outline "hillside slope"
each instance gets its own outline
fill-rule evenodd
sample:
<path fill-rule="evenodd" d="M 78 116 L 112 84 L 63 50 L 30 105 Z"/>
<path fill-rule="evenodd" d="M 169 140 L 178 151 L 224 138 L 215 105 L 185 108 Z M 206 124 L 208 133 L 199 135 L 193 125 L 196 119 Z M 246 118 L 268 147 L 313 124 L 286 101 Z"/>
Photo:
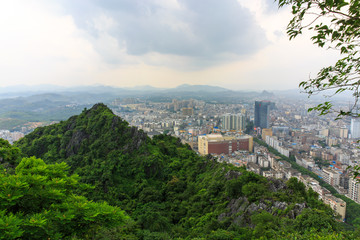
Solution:
<path fill-rule="evenodd" d="M 82 182 L 94 185 L 95 189 L 84 193 L 89 198 L 95 200 L 104 200 L 125 210 L 135 221 L 135 225 L 129 226 L 126 231 L 132 232 L 134 237 L 141 239 L 172 239 L 178 237 L 216 239 L 249 239 L 264 236 L 271 238 L 299 238 L 312 234 L 316 236 L 329 234 L 337 237 L 338 226 L 330 208 L 318 200 L 315 192 L 306 190 L 304 185 L 295 179 L 285 182 L 273 179 L 267 179 L 243 169 L 220 163 L 210 157 L 200 157 L 186 145 L 181 144 L 180 140 L 171 136 L 159 135 L 151 139 L 142 131 L 130 126 L 103 104 L 96 104 L 92 108 L 55 125 L 39 128 L 15 144 L 27 156 L 35 156 L 41 158 L 47 163 L 67 162 L 71 172 L 80 175 Z M 124 230 L 103 233 L 110 239 L 120 238 Z"/>

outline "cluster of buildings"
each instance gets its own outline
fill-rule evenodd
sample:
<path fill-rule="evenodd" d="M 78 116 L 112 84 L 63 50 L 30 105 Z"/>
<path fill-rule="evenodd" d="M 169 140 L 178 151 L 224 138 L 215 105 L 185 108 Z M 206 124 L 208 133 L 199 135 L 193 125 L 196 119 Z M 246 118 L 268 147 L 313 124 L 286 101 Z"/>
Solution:
<path fill-rule="evenodd" d="M 268 149 L 262 146 L 254 146 L 254 154 L 249 156 L 246 161 L 246 165 L 248 170 L 264 176 L 265 177 L 278 178 L 287 180 L 293 177 L 304 183 L 306 187 L 311 189 L 318 193 L 319 197 L 335 211 L 341 221 L 344 221 L 346 217 L 346 202 L 341 199 L 334 196 L 330 193 L 330 191 L 320 186 L 319 182 L 313 178 L 307 175 L 303 175 L 298 171 L 292 168 L 290 163 L 281 159 L 268 151 Z"/>
<path fill-rule="evenodd" d="M 23 137 L 24 137 L 24 133 L 16 131 L 11 132 L 8 130 L 0 130 L 0 138 L 4 139 L 10 142 L 11 144 L 16 141 Z"/>
<path fill-rule="evenodd" d="M 10 144 L 12 144 L 17 141 L 21 138 L 25 136 L 27 134 L 31 132 L 38 127 L 40 127 L 57 123 L 56 121 L 51 121 L 53 122 L 28 122 L 24 124 L 18 126 L 16 129 L 19 129 L 19 131 L 17 131 L 6 129 L 0 129 L 0 138 L 3 139 L 7 140 Z"/>
<path fill-rule="evenodd" d="M 360 158 L 360 154 L 359 150 L 356 146 L 358 142 L 349 143 L 349 141 L 342 141 L 348 138 L 340 137 L 336 138 L 335 135 L 333 138 L 342 144 L 337 146 L 331 145 L 323 138 L 305 131 L 303 132 L 294 132 L 286 138 L 268 131 L 267 133 L 263 135 L 267 144 L 272 147 L 285 156 L 294 156 L 297 164 L 311 171 L 326 182 L 332 186 L 341 194 L 345 195 L 356 202 L 360 204 L 360 193 L 357 189 L 359 184 L 357 180 L 352 177 L 351 167 L 358 165 L 358 159 Z M 319 144 L 319 141 L 323 143 L 324 147 Z M 340 130 L 340 136 L 342 135 Z"/>
<path fill-rule="evenodd" d="M 155 102 L 125 99 L 127 101 L 114 101 L 112 107 L 113 111 L 131 124 L 147 132 L 149 136 L 165 133 L 173 135 L 180 138 L 183 142 L 191 145 L 194 150 L 198 151 L 198 137 L 207 134 L 218 133 L 222 132 L 223 134 L 232 135 L 236 134 L 241 135 L 245 130 L 247 122 L 247 109 L 252 109 L 247 103 L 241 104 L 224 104 L 206 103 L 203 101 L 191 99 L 189 100 L 180 100 L 174 99 L 169 103 Z"/>
<path fill-rule="evenodd" d="M 358 141 L 360 137 L 360 118 L 346 118 L 334 121 L 335 116 L 319 116 L 315 113 L 308 113 L 305 109 L 312 106 L 296 104 L 292 106 L 289 103 L 285 104 L 277 104 L 276 109 L 269 110 L 271 103 L 256 100 L 254 110 L 256 134 L 260 137 L 270 146 L 286 157 L 294 156 L 297 164 L 313 172 L 326 182 L 332 186 L 341 194 L 345 195 L 356 202 L 360 203 L 359 179 L 354 179 L 351 168 L 359 164 L 360 154 Z M 326 202 L 330 202 L 334 203 L 326 189 L 322 189 L 317 191 L 322 199 Z M 340 198 L 334 202 L 344 205 Z M 320 189 L 318 183 L 315 188 Z M 312 183 L 317 182 L 313 178 Z M 336 208 L 341 209 L 338 205 Z"/>

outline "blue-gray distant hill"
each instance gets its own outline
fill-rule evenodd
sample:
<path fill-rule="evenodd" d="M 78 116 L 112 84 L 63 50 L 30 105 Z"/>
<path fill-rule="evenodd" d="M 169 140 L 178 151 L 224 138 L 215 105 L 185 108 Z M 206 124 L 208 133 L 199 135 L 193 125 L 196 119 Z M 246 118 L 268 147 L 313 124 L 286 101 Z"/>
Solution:
<path fill-rule="evenodd" d="M 36 85 L 32 86 L 22 85 L 15 86 L 5 87 L 0 88 L 0 99 L 8 98 L 21 97 L 25 97 L 42 94 L 49 93 L 56 93 L 64 95 L 73 95 L 74 93 L 81 94 L 101 94 L 105 95 L 109 97 L 130 96 L 137 96 L 141 94 L 149 94 L 169 92 L 210 92 L 208 93 L 230 91 L 229 89 L 224 88 L 215 86 L 203 85 L 194 85 L 184 84 L 174 88 L 159 88 L 148 85 L 139 86 L 131 87 L 116 87 L 100 85 L 86 86 L 79 86 L 67 87 L 52 85 Z"/>
<path fill-rule="evenodd" d="M 168 89 L 165 91 L 174 92 L 220 92 L 231 91 L 231 90 L 224 88 L 216 86 L 204 85 L 194 85 L 184 84 L 174 88 Z"/>
<path fill-rule="evenodd" d="M 217 86 L 203 85 L 194 85 L 184 84 L 173 88 L 157 88 L 149 85 L 126 88 L 99 85 L 95 86 L 84 86 L 64 87 L 52 85 L 19 86 L 0 88 L 0 101 L 11 99 L 10 101 L 19 102 L 19 98 L 22 98 L 21 101 L 26 101 L 26 98 L 33 99 L 34 97 L 40 101 L 42 97 L 47 101 L 56 101 L 60 98 L 66 100 L 67 104 L 93 104 L 97 102 L 102 102 L 109 103 L 116 98 L 127 98 L 131 97 L 140 98 L 148 100 L 158 99 L 160 101 L 169 101 L 174 98 L 182 99 L 183 98 L 192 98 L 207 101 L 212 98 L 216 101 L 220 99 L 224 102 L 234 99 L 255 97 L 262 94 L 260 92 L 238 91 L 234 91 Z M 49 94 L 57 94 L 52 98 L 48 98 Z"/>
<path fill-rule="evenodd" d="M 27 122 L 48 121 L 58 121 L 63 120 L 73 115 L 78 114 L 85 108 L 89 107 L 98 102 L 103 102 L 110 105 L 116 99 L 121 100 L 129 98 L 135 98 L 139 101 L 162 102 L 170 102 L 174 99 L 194 99 L 214 103 L 237 103 L 246 101 L 250 102 L 256 99 L 270 99 L 274 95 L 269 92 L 234 91 L 217 86 L 203 85 L 194 85 L 185 84 L 172 88 L 157 88 L 149 85 L 126 88 L 99 85 L 87 86 L 64 87 L 53 85 L 17 86 L 0 88 L 0 129 L 18 129 Z"/>

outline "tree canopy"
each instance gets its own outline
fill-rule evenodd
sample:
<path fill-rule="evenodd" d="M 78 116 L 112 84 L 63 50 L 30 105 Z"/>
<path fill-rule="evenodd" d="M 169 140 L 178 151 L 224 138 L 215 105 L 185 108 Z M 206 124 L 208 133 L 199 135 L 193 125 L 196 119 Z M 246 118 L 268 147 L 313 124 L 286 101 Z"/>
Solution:
<path fill-rule="evenodd" d="M 298 85 L 302 88 L 310 95 L 329 90 L 332 90 L 331 95 L 338 94 L 344 92 L 352 92 L 354 99 L 354 105 L 349 109 L 335 109 L 331 102 L 327 101 L 309 109 L 319 111 L 321 115 L 333 112 L 338 113 L 338 118 L 344 116 L 360 116 L 356 111 L 360 94 L 359 90 L 360 82 L 360 58 L 359 54 L 360 22 L 360 0 L 277 0 L 279 8 L 287 5 L 291 6 L 293 17 L 289 23 L 287 29 L 288 36 L 292 39 L 302 34 L 304 30 L 308 30 L 314 33 L 311 38 L 312 42 L 320 47 L 325 47 L 337 50 L 343 56 L 332 66 L 325 67 L 319 71 L 316 77 L 302 82 Z"/>
<path fill-rule="evenodd" d="M 93 202 L 88 200 L 84 197 L 76 194 L 79 189 L 83 190 L 85 188 L 89 189 L 89 185 L 79 184 L 79 176 L 75 175 L 68 176 L 68 171 L 69 167 L 65 163 L 45 164 L 43 160 L 33 157 L 29 158 L 24 158 L 15 169 L 15 174 L 8 173 L 6 169 L 0 171 L 0 239 L 63 239 L 88 238 L 95 235 L 99 229 L 104 228 L 122 225 L 127 218 L 124 213 L 117 207 L 111 206 L 104 202 L 100 203 Z"/>

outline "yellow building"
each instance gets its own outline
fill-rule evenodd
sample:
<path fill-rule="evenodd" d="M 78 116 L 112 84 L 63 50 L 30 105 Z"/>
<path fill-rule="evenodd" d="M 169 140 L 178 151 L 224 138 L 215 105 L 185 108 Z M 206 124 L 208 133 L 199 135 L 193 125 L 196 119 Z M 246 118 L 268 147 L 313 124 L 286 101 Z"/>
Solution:
<path fill-rule="evenodd" d="M 273 135 L 272 130 L 272 129 L 271 129 L 266 128 L 262 129 L 262 139 L 265 140 L 266 140 L 266 136 L 272 136 Z"/>

